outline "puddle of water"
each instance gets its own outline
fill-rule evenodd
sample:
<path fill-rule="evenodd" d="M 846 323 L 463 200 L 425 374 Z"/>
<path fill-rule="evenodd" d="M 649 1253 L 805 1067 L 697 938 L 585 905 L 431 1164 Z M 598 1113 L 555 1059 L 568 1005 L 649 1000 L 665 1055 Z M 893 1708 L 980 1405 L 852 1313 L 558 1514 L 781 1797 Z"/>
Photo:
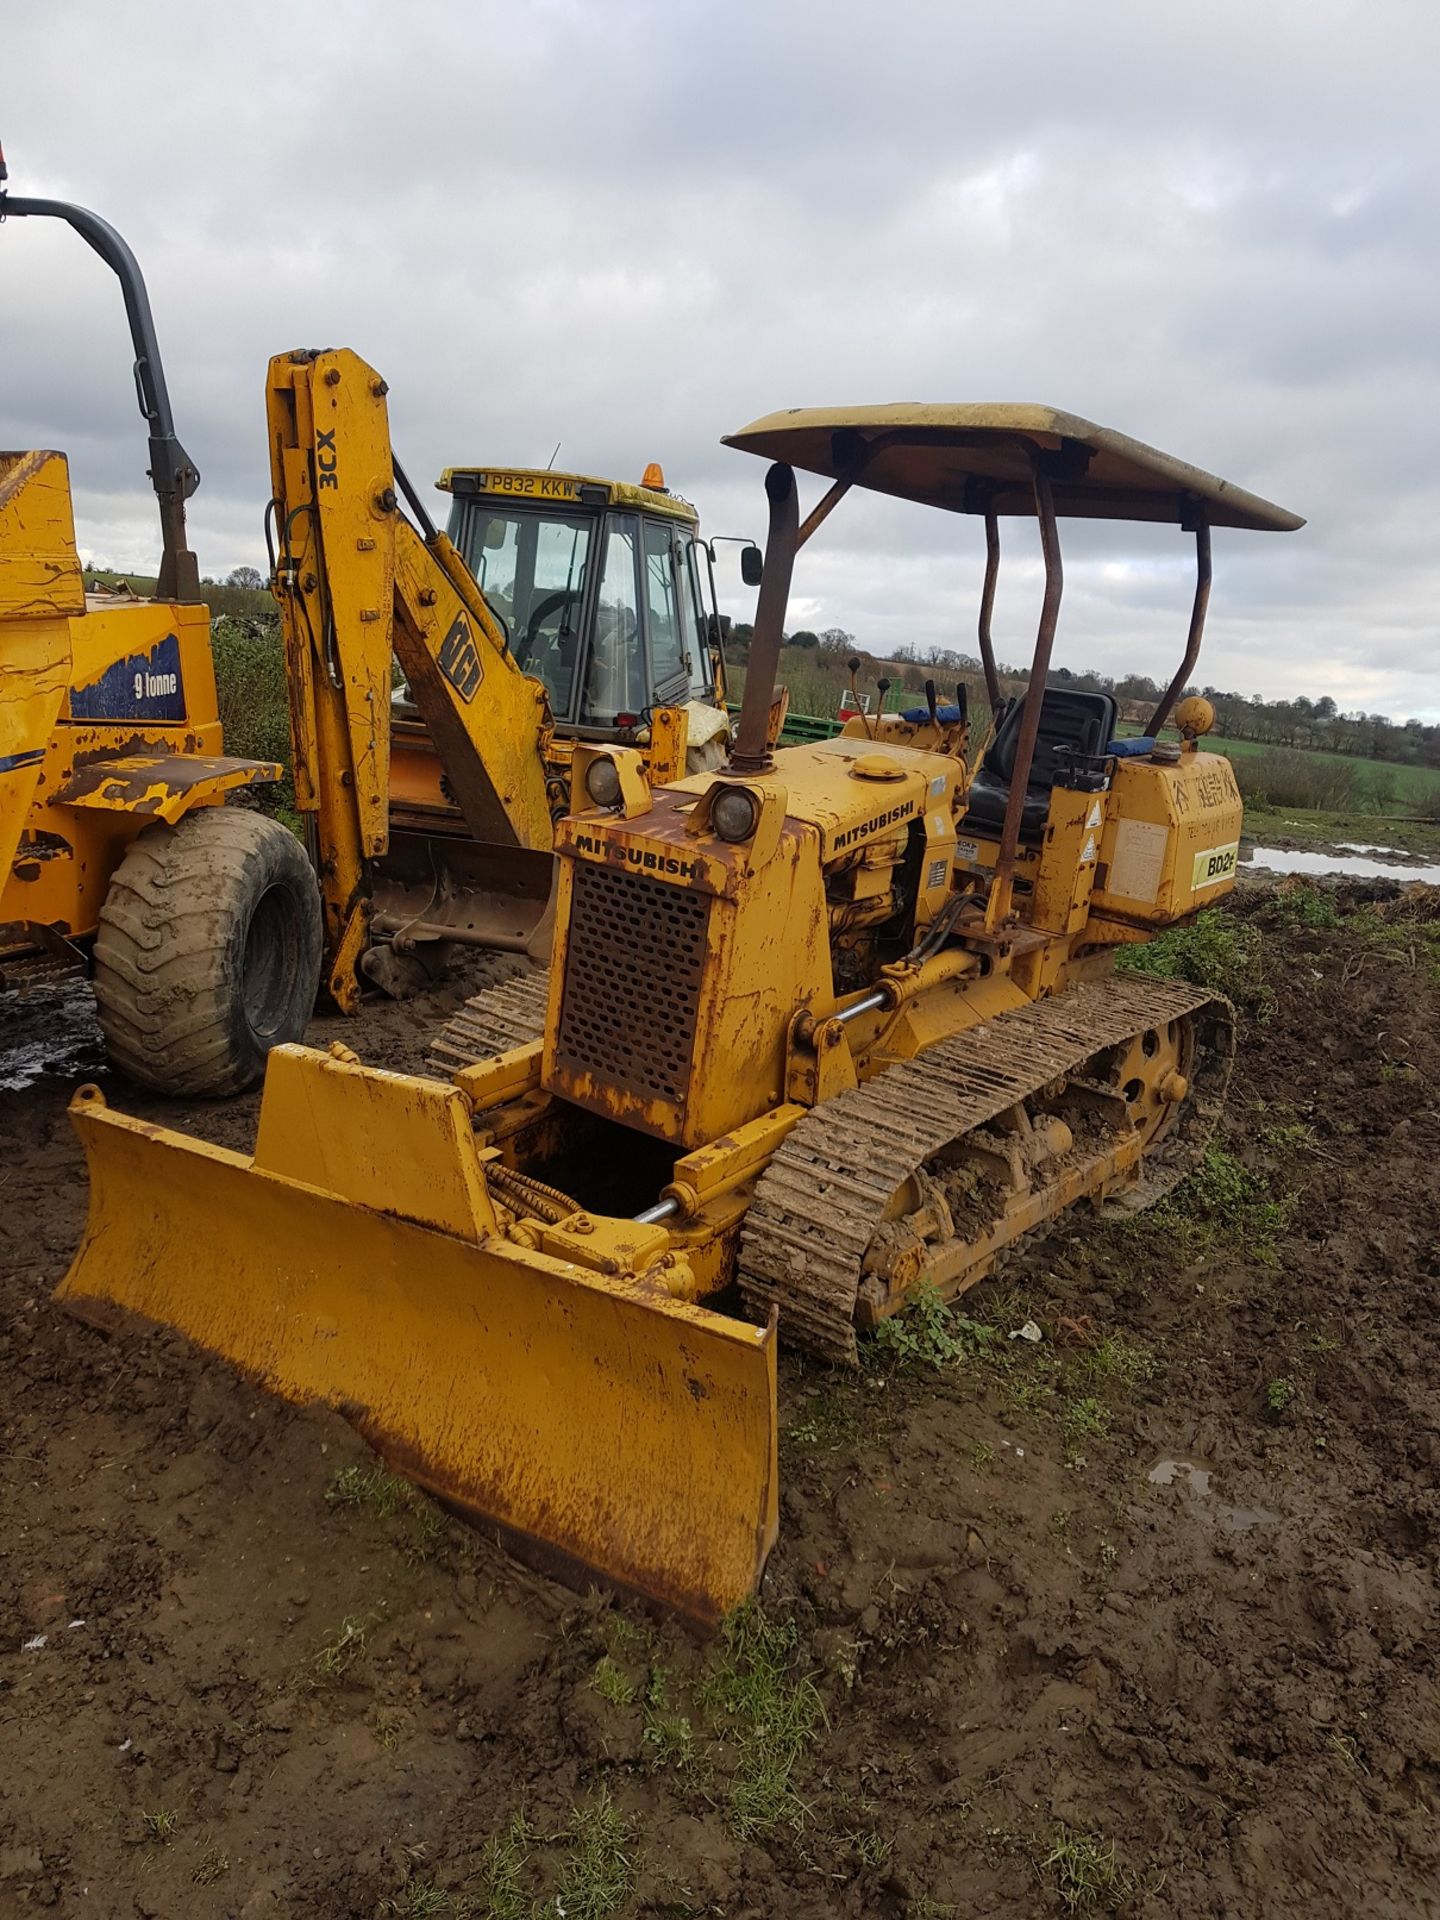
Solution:
<path fill-rule="evenodd" d="M 49 1076 L 77 1080 L 101 1073 L 105 1065 L 104 1050 L 96 1019 L 94 1003 L 88 984 L 78 981 L 61 988 L 37 991 L 25 997 L 14 993 L 0 995 L 0 1092 L 22 1092 Z"/>
<path fill-rule="evenodd" d="M 1241 845 L 1240 863 L 1283 874 L 1314 875 L 1333 875 L 1369 879 L 1384 878 L 1440 884 L 1440 864 L 1410 865 L 1398 863 L 1394 849 L 1368 849 L 1363 854 L 1358 851 L 1335 853 Z M 1372 854 L 1383 851 L 1391 854 L 1388 860 L 1375 859 Z"/>
<path fill-rule="evenodd" d="M 1201 1498 L 1208 1494 L 1212 1475 L 1211 1470 L 1200 1467 L 1190 1461 L 1165 1458 L 1157 1462 L 1150 1470 L 1147 1477 L 1152 1485 L 1170 1485 L 1179 1482 L 1188 1484 L 1191 1493 Z"/>
<path fill-rule="evenodd" d="M 1213 1471 L 1188 1460 L 1175 1458 L 1161 1458 L 1148 1470 L 1147 1479 L 1150 1484 L 1161 1486 L 1185 1485 L 1194 1500 L 1204 1500 L 1210 1495 Z M 1247 1532 L 1258 1527 L 1278 1524 L 1282 1516 L 1262 1507 L 1239 1507 L 1217 1502 L 1213 1510 L 1221 1526 L 1228 1532 Z"/>
<path fill-rule="evenodd" d="M 1221 1522 L 1229 1531 L 1239 1532 L 1248 1531 L 1258 1526 L 1277 1524 L 1280 1516 L 1272 1511 L 1262 1508 L 1241 1508 L 1222 1505 L 1217 1509 Z"/>

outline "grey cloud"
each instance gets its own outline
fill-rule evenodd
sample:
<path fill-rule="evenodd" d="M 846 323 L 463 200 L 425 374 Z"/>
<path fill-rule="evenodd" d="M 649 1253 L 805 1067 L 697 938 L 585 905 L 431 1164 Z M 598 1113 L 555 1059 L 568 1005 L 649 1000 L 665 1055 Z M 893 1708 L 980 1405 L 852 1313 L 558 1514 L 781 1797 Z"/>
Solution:
<path fill-rule="evenodd" d="M 1294 506 L 1311 524 L 1297 537 L 1220 536 L 1206 678 L 1270 694 L 1322 687 L 1346 706 L 1440 713 L 1436 636 L 1437 412 L 1434 75 L 1440 20 L 1425 0 L 1275 0 L 1170 10 L 1146 0 L 1034 0 L 999 11 L 949 4 L 583 4 L 197 8 L 156 0 L 142 14 L 78 0 L 62 11 L 26 0 L 8 10 L 3 132 L 17 190 L 79 198 L 125 230 L 148 273 L 183 438 L 206 474 L 191 517 L 206 569 L 257 560 L 266 475 L 261 390 L 266 356 L 298 344 L 352 344 L 387 375 L 397 449 L 415 475 L 461 460 L 542 461 L 634 474 L 655 457 L 716 530 L 760 530 L 759 466 L 719 447 L 719 435 L 776 406 L 914 398 L 1041 398 L 1117 425 Z M 119 302 L 101 267 L 70 235 L 19 222 L 0 233 L 5 365 L 0 442 L 69 450 L 84 541 L 94 552 L 135 566 L 154 548 Z M 796 576 L 804 607 L 871 644 L 967 644 L 979 575 L 977 527 L 889 502 L 854 500 L 828 524 Z M 1163 672 L 1178 651 L 1188 597 L 1186 542 L 1173 532 L 1106 528 L 1073 531 L 1060 656 L 1068 664 Z M 1016 528 L 1002 624 L 1009 652 L 1024 653 L 1038 587 Z"/>

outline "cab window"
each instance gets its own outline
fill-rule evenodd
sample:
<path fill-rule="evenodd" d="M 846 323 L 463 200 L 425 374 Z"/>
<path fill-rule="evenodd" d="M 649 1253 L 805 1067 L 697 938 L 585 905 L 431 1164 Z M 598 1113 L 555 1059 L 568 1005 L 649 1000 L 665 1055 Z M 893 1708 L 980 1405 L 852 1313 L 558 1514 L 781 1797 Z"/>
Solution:
<path fill-rule="evenodd" d="M 681 599 L 678 594 L 671 528 L 663 522 L 643 521 L 645 600 L 650 653 L 652 695 L 658 699 L 675 694 L 677 682 L 688 681 L 686 657 L 688 651 L 682 629 Z"/>
<path fill-rule="evenodd" d="M 701 582 L 701 557 L 691 536 L 682 534 L 677 541 L 677 570 L 680 593 L 681 629 L 688 664 L 692 697 L 704 701 L 713 700 L 714 682 L 705 605 Z"/>
<path fill-rule="evenodd" d="M 592 644 L 586 673 L 581 715 L 583 725 L 612 726 L 618 713 L 638 716 L 648 704 L 639 614 L 639 542 L 637 522 L 631 517 L 611 516 L 608 522 Z"/>
<path fill-rule="evenodd" d="M 569 718 L 573 712 L 575 676 L 579 660 L 583 605 L 593 522 L 588 516 L 492 507 L 482 503 L 469 513 L 461 551 L 492 609 L 504 624 L 513 658 L 522 671 L 544 682 L 556 718 Z"/>

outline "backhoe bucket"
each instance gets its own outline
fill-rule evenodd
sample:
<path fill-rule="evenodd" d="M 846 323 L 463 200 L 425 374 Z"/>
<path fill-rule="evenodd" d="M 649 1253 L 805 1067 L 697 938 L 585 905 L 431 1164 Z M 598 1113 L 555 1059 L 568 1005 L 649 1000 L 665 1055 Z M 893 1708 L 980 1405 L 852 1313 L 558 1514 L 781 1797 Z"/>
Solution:
<path fill-rule="evenodd" d="M 282 1397 L 340 1410 L 394 1467 L 563 1574 L 587 1571 L 709 1623 L 754 1591 L 777 1530 L 775 1334 L 673 1299 L 642 1278 L 603 1275 L 500 1236 L 462 1095 L 448 1084 L 381 1072 L 287 1046 L 271 1055 L 253 1159 L 110 1111 L 96 1088 L 81 1088 L 70 1107 L 90 1168 L 87 1232 L 57 1295 L 78 1316 L 112 1329 L 132 1316 L 173 1327 Z"/>

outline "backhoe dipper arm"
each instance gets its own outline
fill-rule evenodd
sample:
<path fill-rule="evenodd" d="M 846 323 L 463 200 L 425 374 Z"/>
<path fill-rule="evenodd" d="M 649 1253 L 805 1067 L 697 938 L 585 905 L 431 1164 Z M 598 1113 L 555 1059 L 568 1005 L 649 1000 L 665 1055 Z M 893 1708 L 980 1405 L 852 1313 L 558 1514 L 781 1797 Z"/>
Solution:
<path fill-rule="evenodd" d="M 548 850 L 553 842 L 544 757 L 553 727 L 543 685 L 518 670 L 476 583 L 450 541 L 421 512 L 423 534 L 400 512 L 391 444 L 383 379 L 352 351 L 280 354 L 269 363 L 267 405 L 273 492 L 272 583 L 281 614 L 291 715 L 297 807 L 314 818 L 313 843 L 324 902 L 328 992 L 339 1007 L 350 1011 L 359 997 L 355 968 L 370 939 L 371 865 L 388 847 L 392 660 L 398 660 L 471 834 L 480 842 Z"/>

